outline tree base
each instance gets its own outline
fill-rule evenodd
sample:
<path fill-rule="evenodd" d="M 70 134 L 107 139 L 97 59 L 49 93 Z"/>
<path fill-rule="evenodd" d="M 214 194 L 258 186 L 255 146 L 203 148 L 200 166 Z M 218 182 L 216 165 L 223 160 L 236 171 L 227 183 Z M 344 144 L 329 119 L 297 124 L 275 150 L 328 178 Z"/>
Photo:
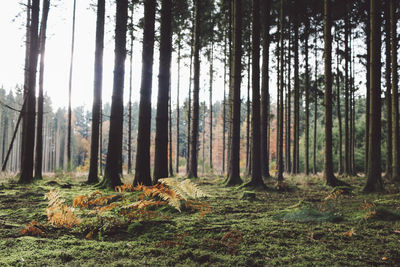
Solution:
<path fill-rule="evenodd" d="M 259 182 L 251 181 L 249 182 L 248 182 L 244 184 L 243 184 L 238 188 L 249 188 L 253 189 L 266 190 L 268 189 L 266 185 L 265 185 L 263 181 L 257 181 Z"/>
<path fill-rule="evenodd" d="M 351 186 L 347 183 L 343 181 L 336 178 L 337 177 L 331 176 L 333 177 L 326 178 L 326 183 L 327 185 L 332 187 L 343 186 L 349 186 L 349 187 Z"/>
<path fill-rule="evenodd" d="M 234 186 L 241 185 L 243 182 L 241 178 L 240 177 L 240 176 L 235 177 L 231 176 L 232 177 L 227 177 L 224 183 L 225 186 Z"/>

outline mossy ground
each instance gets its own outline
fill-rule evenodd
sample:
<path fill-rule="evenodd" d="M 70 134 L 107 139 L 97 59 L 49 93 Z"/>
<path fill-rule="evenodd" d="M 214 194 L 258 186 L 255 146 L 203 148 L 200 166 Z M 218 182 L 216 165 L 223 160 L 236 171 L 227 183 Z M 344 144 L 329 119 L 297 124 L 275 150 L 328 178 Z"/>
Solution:
<path fill-rule="evenodd" d="M 299 176 L 287 177 L 288 190 L 280 191 L 274 190 L 275 180 L 266 181 L 269 190 L 263 191 L 254 190 L 256 197 L 250 199 L 242 198 L 244 192 L 250 190 L 237 187 L 223 187 L 223 177 L 206 177 L 195 180 L 203 191 L 212 196 L 201 201 L 208 202 L 211 207 L 211 212 L 202 218 L 196 213 L 185 211 L 181 213 L 164 207 L 162 212 L 171 218 L 131 224 L 117 232 L 98 234 L 90 240 L 85 239 L 85 235 L 76 230 L 49 228 L 46 237 L 21 236 L 20 231 L 25 225 L 33 220 L 45 223 L 46 219 L 44 194 L 56 186 L 64 193 L 67 204 L 71 204 L 73 197 L 95 191 L 94 187 L 81 185 L 79 179 L 60 176 L 53 182 L 55 177 L 50 177 L 31 185 L 19 185 L 7 182 L 0 185 L 0 266 L 194 266 L 204 264 L 215 266 L 400 266 L 400 222 L 395 215 L 399 214 L 400 202 L 399 185 L 385 184 L 387 192 L 378 194 L 362 194 L 362 187 L 365 181 L 364 177 L 353 177 L 341 178 L 355 187 L 351 193 L 346 192 L 328 200 L 324 199 L 332 192 L 332 188 L 325 186 L 320 176 L 306 177 Z M 287 220 L 281 215 L 303 216 L 305 210 L 312 210 L 305 215 L 321 214 L 330 218 L 328 214 L 336 216 L 341 220 Z M 371 210 L 361 208 L 364 203 L 375 203 L 378 212 L 366 219 Z M 381 209 L 392 212 L 389 220 Z M 353 235 L 344 234 L 352 229 Z"/>

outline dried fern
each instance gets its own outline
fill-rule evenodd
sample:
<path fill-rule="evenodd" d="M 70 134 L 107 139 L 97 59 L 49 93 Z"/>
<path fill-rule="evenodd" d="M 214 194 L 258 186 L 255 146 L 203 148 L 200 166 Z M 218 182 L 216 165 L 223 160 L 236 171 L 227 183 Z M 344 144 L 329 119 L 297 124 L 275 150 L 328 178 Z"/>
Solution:
<path fill-rule="evenodd" d="M 55 225 L 57 227 L 62 227 L 71 228 L 79 224 L 80 220 L 76 216 L 74 212 L 74 208 L 67 206 L 64 202 L 66 201 L 62 197 L 61 192 L 57 189 L 53 189 L 45 195 L 45 199 L 48 199 L 49 202 L 46 211 L 48 219 L 48 223 Z"/>
<path fill-rule="evenodd" d="M 174 191 L 183 199 L 192 198 L 192 199 L 196 199 L 202 197 L 210 197 L 206 193 L 199 189 L 198 186 L 189 179 L 186 179 L 182 181 L 172 178 L 163 178 L 165 179 L 160 179 L 159 182 L 166 185 Z"/>

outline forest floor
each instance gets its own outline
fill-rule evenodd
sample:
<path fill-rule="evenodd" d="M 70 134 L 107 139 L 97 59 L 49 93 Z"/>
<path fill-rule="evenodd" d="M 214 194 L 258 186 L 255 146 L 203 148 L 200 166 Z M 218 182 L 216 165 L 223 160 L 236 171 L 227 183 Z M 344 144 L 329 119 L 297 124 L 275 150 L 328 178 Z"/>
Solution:
<path fill-rule="evenodd" d="M 95 187 L 80 184 L 83 179 L 60 176 L 48 177 L 31 185 L 19 185 L 7 180 L 0 184 L 0 266 L 195 266 L 200 265 L 227 266 L 400 266 L 400 185 L 385 183 L 386 192 L 378 194 L 365 194 L 361 192 L 365 181 L 364 177 L 353 177 L 341 178 L 353 186 L 351 191 L 346 188 L 334 190 L 324 185 L 321 176 L 285 176 L 288 187 L 278 192 L 274 179 L 267 181 L 268 190 L 259 190 L 235 187 L 223 187 L 223 177 L 211 176 L 194 180 L 210 197 L 200 200 L 210 205 L 211 211 L 202 218 L 199 213 L 186 211 L 179 212 L 171 209 L 158 210 L 167 213 L 168 217 L 133 223 L 117 231 L 101 232 L 87 239 L 86 234 L 74 228 L 70 229 L 47 227 L 44 236 L 38 237 L 21 235 L 21 230 L 33 220 L 45 224 L 47 220 L 46 211 L 47 202 L 43 196 L 55 186 L 62 192 L 67 204 L 71 205 L 74 196 L 95 192 Z M 112 194 L 111 190 L 103 193 Z"/>

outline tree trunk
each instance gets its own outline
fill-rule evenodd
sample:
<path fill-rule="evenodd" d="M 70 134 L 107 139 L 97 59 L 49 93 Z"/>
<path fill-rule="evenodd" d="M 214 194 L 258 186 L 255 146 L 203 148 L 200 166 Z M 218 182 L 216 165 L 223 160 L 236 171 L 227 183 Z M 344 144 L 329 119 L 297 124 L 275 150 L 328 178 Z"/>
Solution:
<path fill-rule="evenodd" d="M 325 145 L 324 150 L 325 154 L 324 163 L 324 174 L 327 185 L 332 186 L 336 186 L 342 184 L 334 175 L 333 167 L 332 150 L 332 69 L 332 51 L 331 20 L 331 0 L 324 0 L 324 51 L 325 83 L 325 93 L 324 97 L 325 111 Z"/>
<path fill-rule="evenodd" d="M 226 174 L 225 173 L 225 162 L 226 144 L 226 93 L 227 77 L 226 79 L 227 73 L 227 53 L 228 55 L 227 48 L 227 38 L 225 34 L 224 42 L 225 40 L 224 49 L 224 87 L 223 106 L 223 114 L 222 137 L 222 175 Z"/>
<path fill-rule="evenodd" d="M 251 168 L 251 179 L 250 184 L 253 186 L 259 186 L 266 187 L 262 179 L 261 168 L 261 143 L 260 110 L 260 36 L 261 30 L 260 23 L 261 25 L 260 16 L 260 0 L 252 0 L 252 16 L 253 20 L 252 27 L 252 93 L 251 139 L 251 161 L 252 159 Z"/>
<path fill-rule="evenodd" d="M 345 67 L 344 73 L 345 75 L 345 167 L 344 172 L 347 176 L 351 174 L 350 159 L 350 143 L 349 114 L 349 92 L 350 88 L 349 67 L 349 33 L 350 29 L 349 20 L 349 15 L 346 11 L 345 26 Z M 348 4 L 346 1 L 346 9 L 348 12 Z"/>
<path fill-rule="evenodd" d="M 318 59 L 317 54 L 318 56 L 317 49 L 317 40 L 318 36 L 317 29 L 317 24 L 315 24 L 314 48 L 315 68 L 314 73 L 315 77 L 314 86 L 314 119 L 313 140 L 313 174 L 317 174 L 316 156 L 317 140 L 317 126 L 318 98 Z"/>
<path fill-rule="evenodd" d="M 308 44 L 309 32 L 309 22 L 307 19 L 305 26 L 305 63 L 305 95 L 304 93 L 305 99 L 305 152 L 305 170 L 304 170 L 306 175 L 309 175 L 309 92 L 310 94 L 309 85 L 309 48 Z"/>
<path fill-rule="evenodd" d="M 150 130 L 151 124 L 151 102 L 152 80 L 154 45 L 154 37 L 156 1 L 154 0 L 146 0 L 144 8 L 144 22 L 142 62 L 142 73 L 140 93 L 139 115 L 137 145 L 135 175 L 133 183 L 135 185 L 141 184 L 146 185 L 150 185 L 152 184 L 150 172 L 150 142 L 151 134 Z"/>
<path fill-rule="evenodd" d="M 365 137 L 365 174 L 367 175 L 368 170 L 368 166 L 369 158 L 368 160 L 369 150 L 369 126 L 370 120 L 369 122 L 370 102 L 370 57 L 371 53 L 370 40 L 370 30 L 371 26 L 369 21 L 370 5 L 369 0 L 367 0 L 367 9 L 368 15 L 365 23 L 366 25 L 366 39 L 367 49 L 366 80 L 366 111 L 365 116 L 366 120 Z"/>
<path fill-rule="evenodd" d="M 122 162 L 121 163 L 123 128 L 123 103 L 124 81 L 126 50 L 126 36 L 128 12 L 128 0 L 117 1 L 115 39 L 115 60 L 114 73 L 113 92 L 111 108 L 109 137 L 107 157 L 104 177 L 102 182 L 102 186 L 112 188 L 121 184 L 121 171 L 120 173 Z"/>
<path fill-rule="evenodd" d="M 214 50 L 214 42 L 212 39 L 211 43 L 210 60 L 209 58 L 210 64 L 210 80 L 209 99 L 209 110 L 210 114 L 209 129 L 210 133 L 209 140 L 210 145 L 209 146 L 209 157 L 210 169 L 212 172 L 213 168 L 213 159 L 212 155 L 213 151 L 213 112 L 212 94 L 213 90 L 213 76 L 214 72 L 213 67 L 213 60 L 214 54 L 213 56 Z"/>
<path fill-rule="evenodd" d="M 127 172 L 129 175 L 132 171 L 132 90 L 133 68 L 133 42 L 134 40 L 133 29 L 130 29 L 130 57 L 129 64 L 130 68 L 129 73 L 129 90 L 128 111 L 128 157 Z M 134 8 L 135 7 L 131 6 L 131 24 L 133 28 L 133 22 Z"/>
<path fill-rule="evenodd" d="M 247 105 L 246 114 L 246 175 L 249 176 L 251 175 L 251 165 L 250 158 L 251 160 L 250 143 L 250 123 L 251 125 L 250 119 L 250 115 L 251 109 L 250 104 L 250 90 L 251 84 L 250 86 L 251 80 L 251 47 L 249 45 L 249 49 L 248 53 L 249 53 L 247 60 L 247 100 L 246 107 Z M 249 37 L 249 43 L 250 45 L 250 39 Z"/>
<path fill-rule="evenodd" d="M 40 54 L 39 80 L 39 92 L 37 108 L 37 128 L 36 143 L 35 166 L 35 179 L 42 179 L 43 151 L 43 101 L 44 103 L 43 93 L 44 66 L 46 38 L 47 21 L 50 4 L 50 0 L 44 0 L 43 2 L 41 23 L 40 28 L 39 44 L 40 48 L 39 52 Z"/>
<path fill-rule="evenodd" d="M 240 161 L 240 113 L 241 105 L 240 94 L 241 74 L 242 64 L 241 66 L 242 50 L 242 15 L 241 0 L 233 0 L 233 49 L 231 73 L 231 88 L 230 88 L 232 111 L 231 133 L 232 137 L 229 153 L 230 153 L 229 162 L 229 170 L 227 182 L 227 185 L 234 185 L 241 184 L 239 161 Z"/>
<path fill-rule="evenodd" d="M 337 45 L 336 60 L 336 76 L 337 96 L 337 112 L 339 131 L 339 149 L 338 170 L 338 174 L 341 175 L 343 174 L 343 165 L 342 146 L 343 148 L 342 139 L 342 124 L 341 107 L 340 88 L 340 84 L 339 63 L 339 44 L 338 31 L 336 27 L 336 39 Z"/>
<path fill-rule="evenodd" d="M 270 24 L 271 0 L 266 0 L 268 1 L 263 1 L 262 8 L 262 37 L 263 35 L 262 47 L 263 51 L 262 56 L 262 67 L 261 102 L 261 171 L 262 177 L 266 178 L 270 178 L 269 169 L 269 144 L 268 139 L 270 99 L 269 90 L 269 52 L 270 38 L 269 34 Z"/>
<path fill-rule="evenodd" d="M 364 189 L 367 192 L 371 192 L 382 189 L 383 187 L 381 176 L 381 152 L 380 148 L 381 134 L 381 90 L 380 86 L 381 72 L 381 65 L 380 61 L 381 55 L 380 8 L 378 0 L 370 0 L 370 46 L 371 50 L 370 59 L 370 103 L 369 144 L 368 167 L 367 183 Z"/>
<path fill-rule="evenodd" d="M 194 24 L 193 22 L 193 27 L 191 39 L 191 47 L 190 62 L 189 83 L 188 98 L 187 119 L 187 136 L 186 140 L 187 144 L 186 159 L 186 171 L 187 175 L 189 173 L 190 157 L 190 136 L 192 112 L 191 110 L 192 108 L 191 98 L 192 90 L 192 79 L 193 59 L 193 55 L 194 51 L 193 47 L 194 39 Z"/>
<path fill-rule="evenodd" d="M 179 32 L 178 35 L 178 52 L 177 65 L 178 70 L 177 75 L 177 95 L 176 114 L 177 118 L 176 119 L 176 143 L 175 164 L 175 171 L 178 175 L 179 171 L 179 162 L 180 148 L 179 150 L 180 138 L 180 110 L 179 100 L 180 94 L 180 74 L 181 54 L 181 37 Z"/>
<path fill-rule="evenodd" d="M 198 163 L 197 159 L 198 155 L 198 140 L 199 135 L 198 131 L 199 127 L 199 101 L 200 79 L 200 55 L 199 57 L 200 49 L 200 9 L 199 11 L 200 0 L 194 0 L 195 9 L 194 20 L 195 20 L 194 27 L 194 50 L 193 54 L 194 58 L 194 63 L 193 70 L 194 68 L 193 85 L 193 113 L 191 129 L 190 150 L 190 161 L 189 168 L 188 177 L 197 178 L 197 171 Z"/>
<path fill-rule="evenodd" d="M 35 113 L 36 105 L 35 96 L 36 76 L 38 56 L 39 46 L 38 30 L 39 24 L 39 0 L 33 0 L 32 2 L 30 31 L 29 57 L 29 62 L 28 66 L 29 68 L 27 82 L 28 80 L 27 87 L 25 88 L 25 93 L 27 100 L 25 108 L 22 112 L 24 113 L 22 144 L 23 154 L 21 150 L 21 171 L 19 179 L 19 183 L 29 183 L 33 181 L 34 153 L 35 129 Z"/>
<path fill-rule="evenodd" d="M 294 147 L 293 152 L 293 169 L 292 173 L 297 174 L 299 171 L 299 147 L 300 113 L 300 92 L 299 69 L 299 50 L 298 46 L 299 42 L 299 19 L 297 14 L 295 14 L 294 20 L 294 62 L 295 60 L 294 67 L 294 89 L 295 93 L 294 98 L 294 139 L 293 143 Z M 295 2 L 295 9 L 297 8 L 298 2 Z"/>
<path fill-rule="evenodd" d="M 170 72 L 172 48 L 172 31 L 171 27 L 172 19 L 172 0 L 162 0 L 161 17 L 161 26 L 160 49 L 159 79 L 156 121 L 155 151 L 154 162 L 154 183 L 158 183 L 158 179 L 168 177 L 168 108 L 170 85 Z"/>
<path fill-rule="evenodd" d="M 284 76 L 284 66 L 283 62 L 284 50 L 284 38 L 283 33 L 285 16 L 284 15 L 284 5 L 283 0 L 281 0 L 280 15 L 280 78 L 279 76 L 280 84 L 278 90 L 279 106 L 278 111 L 279 115 L 278 117 L 279 125 L 277 133 L 278 139 L 277 161 L 278 167 L 278 178 L 277 176 L 278 182 L 284 181 L 283 180 L 284 163 L 283 160 L 283 104 L 283 98 Z"/>
<path fill-rule="evenodd" d="M 90 166 L 88 179 L 87 183 L 97 183 L 99 179 L 98 178 L 99 141 L 100 123 L 102 88 L 103 62 L 104 33 L 105 7 L 105 0 L 98 0 L 97 7 L 96 39 L 95 61 L 94 66 L 94 91 L 93 95 L 92 118 L 91 144 L 90 151 Z"/>
<path fill-rule="evenodd" d="M 73 66 L 74 51 L 75 39 L 75 27 L 76 5 L 76 0 L 74 0 L 73 5 L 73 13 L 72 32 L 71 51 L 69 75 L 69 89 L 68 94 L 69 92 L 68 113 L 67 117 L 68 115 L 67 144 L 67 163 L 66 165 L 67 171 L 71 171 L 72 166 L 71 145 L 72 123 L 72 117 L 71 100 L 72 88 Z"/>

